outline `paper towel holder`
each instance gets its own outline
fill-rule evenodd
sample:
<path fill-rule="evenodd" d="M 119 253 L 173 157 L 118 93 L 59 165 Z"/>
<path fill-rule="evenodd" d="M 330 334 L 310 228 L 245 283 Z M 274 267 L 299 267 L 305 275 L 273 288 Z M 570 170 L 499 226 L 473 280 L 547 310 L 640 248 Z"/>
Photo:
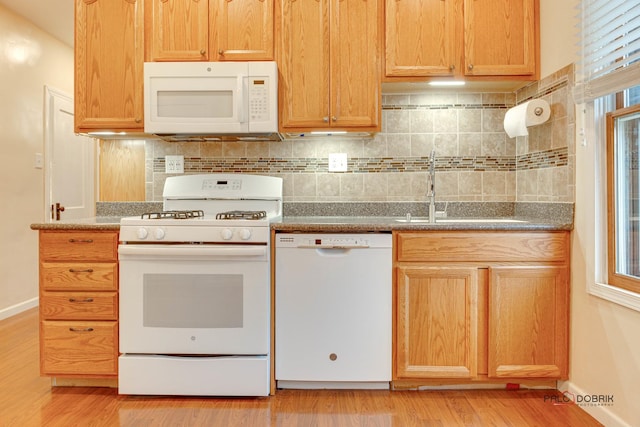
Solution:
<path fill-rule="evenodd" d="M 506 112 L 504 120 L 504 129 L 510 139 L 519 136 L 525 136 L 529 135 L 528 128 L 534 126 L 544 123 L 550 118 L 551 110 L 549 105 L 544 99 L 533 99 L 511 108 Z"/>

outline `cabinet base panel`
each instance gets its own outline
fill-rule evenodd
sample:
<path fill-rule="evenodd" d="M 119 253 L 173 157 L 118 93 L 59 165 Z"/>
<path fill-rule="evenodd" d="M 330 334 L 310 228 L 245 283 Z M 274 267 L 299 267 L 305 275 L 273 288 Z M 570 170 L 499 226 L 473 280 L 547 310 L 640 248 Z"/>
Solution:
<path fill-rule="evenodd" d="M 118 382 L 117 378 L 71 378 L 51 377 L 51 387 L 101 387 L 118 388 Z"/>
<path fill-rule="evenodd" d="M 439 379 L 437 380 L 400 380 L 392 381 L 391 386 L 391 390 L 426 390 L 449 389 L 509 389 L 528 388 L 551 389 L 558 389 L 557 380 L 522 380 L 514 379 L 507 381 L 493 381 L 489 380 L 473 381 L 449 380 Z"/>

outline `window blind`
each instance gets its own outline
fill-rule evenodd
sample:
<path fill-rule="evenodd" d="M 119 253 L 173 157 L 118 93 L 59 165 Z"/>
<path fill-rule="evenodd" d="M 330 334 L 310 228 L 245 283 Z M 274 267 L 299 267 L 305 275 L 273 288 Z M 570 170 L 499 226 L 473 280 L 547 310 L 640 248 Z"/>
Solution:
<path fill-rule="evenodd" d="M 600 97 L 640 84 L 640 0 L 581 0 L 579 7 L 580 37 L 580 59 L 577 65 L 576 86 L 574 95 L 576 103 L 588 102 Z"/>

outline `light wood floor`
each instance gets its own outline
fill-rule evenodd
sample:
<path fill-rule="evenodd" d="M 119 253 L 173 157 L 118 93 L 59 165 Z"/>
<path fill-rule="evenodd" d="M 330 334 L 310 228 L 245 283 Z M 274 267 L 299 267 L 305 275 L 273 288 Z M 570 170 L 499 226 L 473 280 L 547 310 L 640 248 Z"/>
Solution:
<path fill-rule="evenodd" d="M 156 426 L 293 426 L 297 427 L 318 426 L 358 426 L 362 427 L 421 426 L 600 426 L 597 422 L 576 405 L 556 405 L 544 400 L 552 391 L 507 391 L 503 390 L 445 391 L 304 391 L 293 390 L 278 391 L 275 396 L 266 398 L 200 398 L 119 396 L 114 388 L 52 387 L 49 379 L 39 377 L 38 350 L 38 328 L 37 309 L 33 309 L 0 322 L 0 427 L 61 426 L 133 426 L 137 427 Z"/>

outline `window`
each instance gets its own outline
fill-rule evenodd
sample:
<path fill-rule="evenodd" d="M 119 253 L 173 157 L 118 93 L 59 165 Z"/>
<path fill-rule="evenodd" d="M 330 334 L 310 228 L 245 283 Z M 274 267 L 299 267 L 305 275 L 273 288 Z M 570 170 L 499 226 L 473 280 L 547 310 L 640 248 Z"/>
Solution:
<path fill-rule="evenodd" d="M 637 104 L 638 88 L 633 88 L 617 98 L 622 100 L 623 107 L 607 114 L 607 202 L 608 284 L 639 293 L 640 293 L 640 176 L 638 172 L 638 156 L 640 145 L 640 104 Z M 637 102 L 634 106 L 624 107 L 631 102 Z"/>
<path fill-rule="evenodd" d="M 581 143 L 594 161 L 594 180 L 588 182 L 594 186 L 595 196 L 593 201 L 595 242 L 594 266 L 595 282 L 589 284 L 589 293 L 636 310 L 640 311 L 640 274 L 638 267 L 640 249 L 637 231 L 639 180 L 637 171 L 640 119 L 640 31 L 640 2 L 636 0 L 581 0 L 579 8 L 580 32 L 580 59 L 576 65 L 576 84 L 574 90 L 574 100 L 584 114 L 584 139 Z"/>

